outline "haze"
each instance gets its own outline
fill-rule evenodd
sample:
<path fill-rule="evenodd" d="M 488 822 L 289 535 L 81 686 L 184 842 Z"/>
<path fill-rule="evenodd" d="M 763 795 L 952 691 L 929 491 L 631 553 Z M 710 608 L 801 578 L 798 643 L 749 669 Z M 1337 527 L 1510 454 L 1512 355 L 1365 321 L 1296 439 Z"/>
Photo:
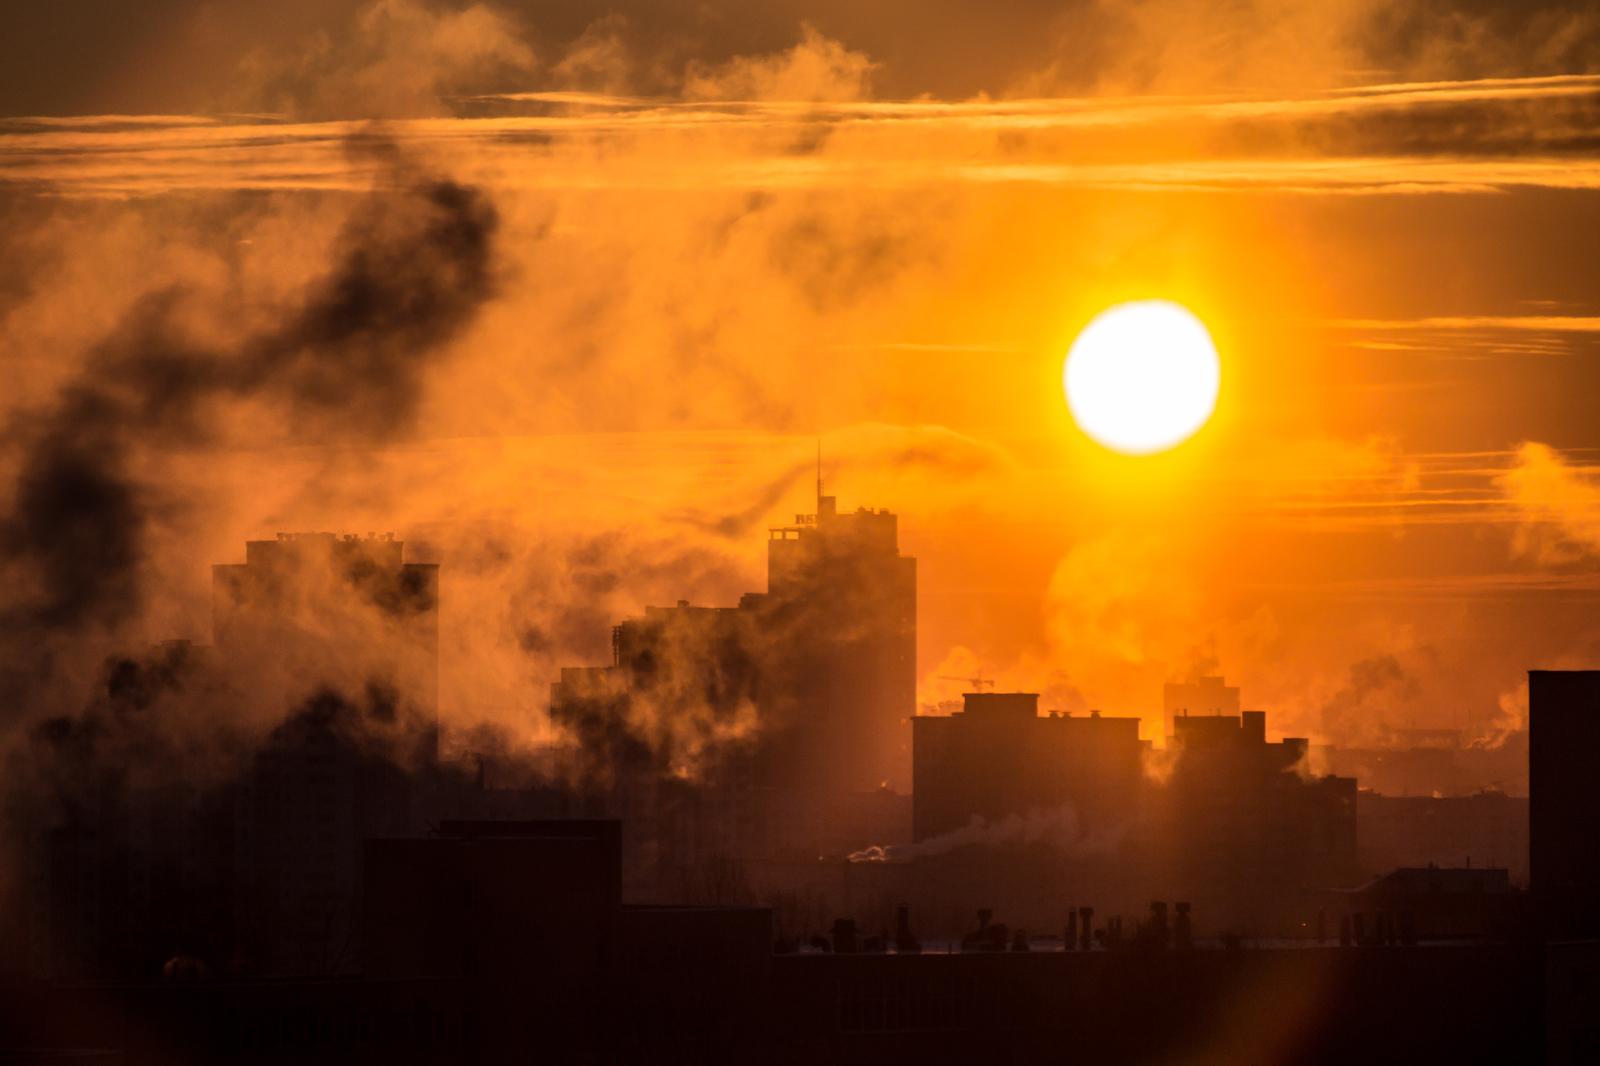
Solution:
<path fill-rule="evenodd" d="M 1522 727 L 1525 670 L 1592 663 L 1600 538 L 1595 482 L 1596 113 L 1600 25 L 1591 6 L 1260 3 L 1222 13 L 1182 0 L 1124 4 L 429 5 L 386 0 L 371 4 L 90 3 L 12 7 L 0 40 L 0 396 L 4 396 L 5 590 L 12 671 L 33 695 L 7 709 L 7 731 L 79 703 L 107 650 L 178 638 L 210 642 L 209 564 L 236 560 L 241 542 L 288 530 L 393 531 L 412 559 L 442 563 L 441 712 L 447 739 L 489 724 L 520 746 L 545 739 L 544 687 L 564 664 L 606 661 L 608 626 L 652 603 L 729 604 L 763 580 L 764 529 L 810 510 L 816 443 L 830 494 L 900 514 L 901 551 L 920 560 L 919 701 L 952 700 L 979 671 L 1056 709 L 1138 715 L 1157 739 L 1162 683 L 1223 672 L 1281 733 L 1359 748 L 1402 728 L 1458 728 L 1492 746 Z M 165 408 L 139 354 L 149 337 L 208 358 L 322 343 L 299 333 L 353 235 L 414 226 L 372 205 L 419 178 L 473 191 L 493 235 L 482 269 L 447 255 L 444 298 L 462 309 L 403 337 L 406 373 L 273 378 L 232 371 Z M 1195 438 L 1163 456 L 1109 454 L 1072 425 L 1058 384 L 1068 343 L 1092 315 L 1121 300 L 1178 300 L 1209 325 L 1224 362 L 1217 414 Z M 100 427 L 87 456 L 126 495 L 102 525 L 62 516 L 30 489 L 53 440 L 80 424 Z M 88 391 L 117 412 L 109 421 L 75 406 Z M 433 248 L 432 230 L 383 247 Z"/>

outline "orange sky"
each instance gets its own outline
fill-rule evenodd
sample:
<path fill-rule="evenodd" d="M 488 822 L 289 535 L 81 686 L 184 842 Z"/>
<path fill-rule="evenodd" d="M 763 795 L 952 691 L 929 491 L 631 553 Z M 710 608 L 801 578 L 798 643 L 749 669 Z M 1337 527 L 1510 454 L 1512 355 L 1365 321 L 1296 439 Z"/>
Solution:
<path fill-rule="evenodd" d="M 694 36 L 639 15 L 552 29 L 518 9 L 384 2 L 255 28 L 239 10 L 160 7 L 178 31 L 128 46 L 91 94 L 9 85 L 14 118 L 0 120 L 0 386 L 11 425 L 3 467 L 14 477 L 28 426 L 149 292 L 173 289 L 181 333 L 223 350 L 280 313 L 327 265 L 335 235 L 365 190 L 430 173 L 481 187 L 500 211 L 495 295 L 428 365 L 415 419 L 380 440 L 305 435 L 270 398 L 232 402 L 204 442 L 128 441 L 131 469 L 166 500 L 141 568 L 150 592 L 138 618 L 92 640 L 208 639 L 207 564 L 239 559 L 243 541 L 290 529 L 393 530 L 422 558 L 445 563 L 445 701 L 454 723 L 490 720 L 533 734 L 557 667 L 605 660 L 611 623 L 651 602 L 730 603 L 762 582 L 765 527 L 811 509 L 809 460 L 820 437 L 830 492 L 901 514 L 902 550 L 919 558 L 924 699 L 952 698 L 969 670 L 1045 693 L 1045 705 L 1143 715 L 1153 737 L 1162 681 L 1222 671 L 1278 732 L 1349 744 L 1382 742 L 1384 728 L 1455 725 L 1486 737 L 1515 723 L 1525 669 L 1597 664 L 1600 528 L 1594 419 L 1600 166 L 1594 160 L 1600 26 L 1563 7 L 1494 34 L 1496 15 L 1432 26 L 1400 63 L 1375 5 L 1259 4 L 1224 16 L 1197 2 L 1001 10 L 998 32 L 1049 38 L 1008 65 L 980 41 L 969 79 L 931 75 L 950 41 L 921 32 L 898 53 L 864 16 L 773 9 L 788 21 Z M 1209 427 L 1171 453 L 1139 460 L 1107 454 L 1073 427 L 1060 394 L 1061 361 L 1076 330 L 1110 303 L 1152 296 L 1186 303 L 1213 329 L 1224 367 L 1221 401 Z M 183 79 L 151 73 L 181 40 L 222 42 Z M 1371 692 L 1352 681 L 1387 656 L 1399 667 Z"/>

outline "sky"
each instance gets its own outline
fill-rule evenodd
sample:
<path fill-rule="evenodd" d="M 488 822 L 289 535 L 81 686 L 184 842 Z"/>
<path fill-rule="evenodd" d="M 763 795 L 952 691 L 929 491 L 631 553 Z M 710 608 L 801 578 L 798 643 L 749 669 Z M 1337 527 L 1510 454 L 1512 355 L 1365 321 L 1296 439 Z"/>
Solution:
<path fill-rule="evenodd" d="M 442 563 L 442 708 L 453 727 L 486 722 L 534 741 L 559 667 L 607 662 L 610 625 L 652 603 L 730 604 L 763 584 L 766 529 L 812 510 L 815 447 L 839 504 L 898 513 L 903 552 L 919 558 L 919 699 L 952 700 L 976 674 L 1043 695 L 1044 708 L 1139 715 L 1157 739 L 1163 682 L 1223 673 L 1276 734 L 1347 746 L 1387 745 L 1398 728 L 1458 728 L 1475 744 L 1497 744 L 1525 724 L 1527 669 L 1600 666 L 1600 425 L 1591 414 L 1600 379 L 1600 15 L 1590 4 L 1250 1 L 530 4 L 85 1 L 9 6 L 0 18 L 0 520 L 8 677 L 28 676 L 42 707 L 80 698 L 106 648 L 210 637 L 209 565 L 242 560 L 244 541 L 296 530 L 395 532 L 412 559 Z M 1062 362 L 1074 335 L 1106 306 L 1147 297 L 1180 301 L 1208 324 L 1222 359 L 1221 396 L 1210 424 L 1174 451 L 1138 459 L 1108 453 L 1074 426 L 1061 393 Z M 94 489 L 98 512 L 77 513 L 72 476 Z"/>

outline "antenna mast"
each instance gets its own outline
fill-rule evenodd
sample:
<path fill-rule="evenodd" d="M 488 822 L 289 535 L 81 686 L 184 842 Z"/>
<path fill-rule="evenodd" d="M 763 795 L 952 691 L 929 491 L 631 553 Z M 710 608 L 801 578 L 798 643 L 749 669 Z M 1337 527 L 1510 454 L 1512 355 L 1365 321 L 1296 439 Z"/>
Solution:
<path fill-rule="evenodd" d="M 823 493 L 822 464 L 822 443 L 820 437 L 817 442 L 817 467 L 816 490 L 817 503 L 816 510 L 819 515 L 821 512 L 821 501 Z"/>

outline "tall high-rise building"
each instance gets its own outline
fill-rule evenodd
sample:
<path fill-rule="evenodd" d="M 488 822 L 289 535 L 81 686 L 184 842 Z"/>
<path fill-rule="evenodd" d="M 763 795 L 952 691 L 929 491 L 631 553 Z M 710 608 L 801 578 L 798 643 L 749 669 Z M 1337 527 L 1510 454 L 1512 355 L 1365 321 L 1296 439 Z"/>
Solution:
<path fill-rule="evenodd" d="M 814 515 L 797 515 L 795 525 L 771 529 L 768 546 L 768 590 L 764 597 L 746 597 L 746 605 L 762 615 L 764 675 L 759 700 L 768 737 L 763 747 L 768 771 L 776 781 L 834 790 L 867 791 L 886 786 L 903 791 L 910 787 L 910 721 L 915 715 L 916 665 L 916 560 L 899 554 L 896 514 L 862 508 L 841 515 L 834 497 L 819 494 Z"/>
<path fill-rule="evenodd" d="M 743 595 L 737 607 L 654 606 L 614 627 L 612 666 L 565 669 L 551 688 L 551 717 L 572 741 L 562 760 L 566 783 L 581 792 L 583 810 L 622 818 L 626 884 L 631 898 L 651 898 L 650 884 L 673 887 L 692 869 L 734 855 L 758 859 L 780 853 L 846 853 L 872 844 L 885 806 L 910 812 L 902 794 L 910 789 L 910 725 L 916 702 L 916 560 L 899 555 L 895 514 L 863 508 L 841 515 L 833 497 L 819 495 L 817 511 L 769 532 L 768 591 Z"/>
<path fill-rule="evenodd" d="M 621 725 L 657 725 L 651 748 L 676 773 L 682 770 L 672 745 L 721 746 L 742 759 L 742 779 L 755 787 L 860 792 L 910 787 L 910 720 L 914 716 L 916 676 L 916 561 L 898 553 L 896 515 L 864 508 L 841 515 L 832 496 L 819 496 L 817 514 L 797 515 L 795 524 L 770 530 L 767 592 L 745 594 L 737 607 L 652 607 L 614 628 L 614 663 L 601 677 L 568 670 L 552 688 L 552 716 L 594 752 L 603 750 L 607 759 L 624 750 L 632 733 Z M 608 694 L 598 703 L 596 684 Z"/>

